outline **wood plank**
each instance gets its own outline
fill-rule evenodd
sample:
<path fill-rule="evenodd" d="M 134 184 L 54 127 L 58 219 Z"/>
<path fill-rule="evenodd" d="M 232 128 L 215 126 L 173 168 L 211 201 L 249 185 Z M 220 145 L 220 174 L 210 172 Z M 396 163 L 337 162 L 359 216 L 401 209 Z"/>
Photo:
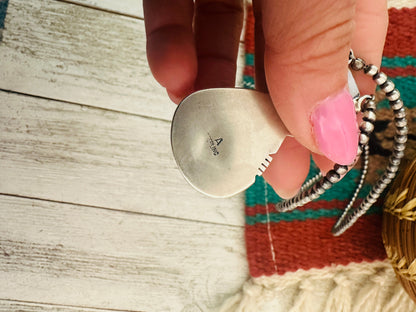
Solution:
<path fill-rule="evenodd" d="M 102 10 L 106 10 L 112 12 L 141 19 L 144 19 L 143 0 L 120 0 L 116 1 L 108 0 L 57 0 L 60 1 L 78 4 L 97 9 Z M 245 27 L 243 27 L 240 39 L 241 42 L 244 42 Z M 251 0 L 245 0 L 245 7 L 250 3 L 251 5 Z"/>
<path fill-rule="evenodd" d="M 244 249 L 243 227 L 225 226 L 114 211 L 5 196 L 0 196 L 0 293 L 2 299 L 108 309 L 143 311 L 205 311 L 215 308 L 229 296 L 237 291 L 247 277 L 247 268 Z"/>
<path fill-rule="evenodd" d="M 12 93 L 0 92 L 0 193 L 17 195 L 101 207 L 219 223 L 240 225 L 244 224 L 243 199 L 242 195 L 229 199 L 213 199 L 199 193 L 189 186 L 180 173 L 173 158 L 170 145 L 170 122 L 157 120 L 73 104 L 35 98 Z"/>
<path fill-rule="evenodd" d="M 142 19 L 144 18 L 143 5 L 143 0 L 116 0 L 118 1 L 110 0 L 57 0 L 70 3 L 80 4 L 88 7 L 95 8 L 103 10 L 107 10 L 110 12 L 114 12 L 120 14 L 137 18 Z"/>
<path fill-rule="evenodd" d="M 105 309 L 101 309 L 82 307 L 77 307 L 60 305 L 56 305 L 41 303 L 30 302 L 11 300 L 4 300 L 0 299 L 0 312 L 118 312 L 123 310 L 118 310 L 110 309 L 112 310 Z M 131 310 L 126 312 L 142 312 L 140 311 L 135 311 Z"/>
<path fill-rule="evenodd" d="M 0 89 L 13 91 L 135 114 L 170 120 L 176 107 L 168 98 L 164 89 L 159 86 L 152 76 L 146 61 L 144 25 L 142 20 L 127 17 L 63 2 L 48 0 L 10 0 L 3 33 L 3 40 L 0 45 Z M 239 77 L 241 75 L 244 58 L 241 53 L 239 60 Z"/>

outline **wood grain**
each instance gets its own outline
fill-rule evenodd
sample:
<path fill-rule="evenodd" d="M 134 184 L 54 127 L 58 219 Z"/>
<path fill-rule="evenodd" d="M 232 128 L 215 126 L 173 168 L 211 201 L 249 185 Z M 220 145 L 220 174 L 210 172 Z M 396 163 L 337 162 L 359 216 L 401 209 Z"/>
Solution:
<path fill-rule="evenodd" d="M 147 64 L 145 48 L 144 24 L 142 20 L 127 17 L 68 3 L 50 0 L 10 0 L 3 33 L 3 40 L 0 44 L 0 89 L 13 91 L 135 114 L 170 120 L 176 107 L 170 101 L 165 92 L 153 78 Z M 242 77 L 243 56 L 240 52 L 238 77 Z"/>
<path fill-rule="evenodd" d="M 31 302 L 11 300 L 5 300 L 0 299 L 0 312 L 121 312 L 122 310 L 108 309 L 102 309 L 83 307 L 69 306 L 52 304 Z M 124 312 L 145 312 L 143 311 L 123 310 Z"/>
<path fill-rule="evenodd" d="M 59 0 L 59 1 L 77 4 L 83 5 L 88 7 L 95 8 L 101 10 L 106 10 L 110 12 L 138 18 L 142 20 L 144 16 L 143 9 L 143 0 L 116 0 L 118 1 L 110 0 Z"/>
<path fill-rule="evenodd" d="M 17 300 L 74 306 L 108 309 L 147 311 L 206 311 L 217 306 L 240 287 L 247 276 L 242 227 L 217 225 L 114 211 L 5 196 L 0 196 L 0 290 L 2 299 Z"/>
<path fill-rule="evenodd" d="M 194 191 L 184 180 L 176 167 L 170 149 L 170 119 L 175 107 L 154 80 L 146 64 L 144 26 L 140 17 L 124 11 L 132 1 L 84 0 L 64 1 L 42 0 L 10 0 L 0 50 L 0 89 L 13 91 L 0 91 L 0 227 L 0 311 L 24 312 L 161 311 L 205 311 L 213 309 L 238 290 L 247 277 L 243 232 L 244 216 L 244 203 L 242 195 L 229 199 L 210 199 Z"/>
<path fill-rule="evenodd" d="M 243 224 L 244 206 L 242 195 L 229 199 L 213 199 L 199 193 L 187 184 L 177 168 L 173 158 L 170 146 L 170 122 L 162 121 L 89 107 L 42 99 L 5 92 L 0 92 L 0 175 L 0 193 L 17 195 L 87 205 L 218 223 L 239 225 Z"/>

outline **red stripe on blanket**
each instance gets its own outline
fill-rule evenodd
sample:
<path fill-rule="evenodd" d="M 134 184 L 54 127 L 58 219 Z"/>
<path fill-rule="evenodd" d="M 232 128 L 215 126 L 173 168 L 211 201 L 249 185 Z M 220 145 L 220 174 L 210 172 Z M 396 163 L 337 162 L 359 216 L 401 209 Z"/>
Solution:
<path fill-rule="evenodd" d="M 397 9 L 393 8 L 389 9 L 389 26 L 383 55 L 387 57 L 414 55 L 416 55 L 416 7 L 414 8 L 407 8 Z"/>
<path fill-rule="evenodd" d="M 331 233 L 331 229 L 337 218 L 324 218 L 315 220 L 284 222 L 266 224 L 246 225 L 246 244 L 250 273 L 253 277 L 268 276 L 275 274 L 282 274 L 300 269 L 321 268 L 335 264 L 344 265 L 355 262 L 382 260 L 386 258 L 380 234 L 381 220 L 381 215 L 372 215 L 362 217 L 345 233 L 339 237 L 334 237 Z M 269 236 L 274 241 L 270 245 Z M 272 245 L 274 250 L 274 257 L 272 256 Z M 268 230 L 270 228 L 270 236 Z"/>
<path fill-rule="evenodd" d="M 393 68 L 388 68 L 382 67 L 381 70 L 382 71 L 387 75 L 392 78 L 400 76 L 400 77 L 415 76 L 416 76 L 416 67 L 412 66 L 407 66 L 404 68 L 399 68 L 401 67 Z"/>
<path fill-rule="evenodd" d="M 254 67 L 255 66 L 246 65 L 244 68 L 244 73 L 243 73 L 244 75 L 253 77 L 255 76 Z"/>
<path fill-rule="evenodd" d="M 324 209 L 344 209 L 348 204 L 350 200 L 333 200 L 329 201 L 323 200 L 318 200 L 305 204 L 304 206 L 296 208 L 297 210 L 304 211 L 309 209 L 313 210 Z M 266 205 L 256 205 L 251 207 L 247 206 L 245 208 L 245 214 L 248 216 L 255 216 L 258 214 L 267 214 Z M 383 203 L 383 199 L 378 199 L 376 203 L 372 207 L 381 207 Z M 268 206 L 268 212 L 276 212 L 274 205 L 269 203 Z M 359 206 L 364 198 L 358 198 L 354 204 L 354 207 Z"/>
<path fill-rule="evenodd" d="M 246 28 L 245 31 L 245 52 L 254 54 L 255 45 L 254 32 L 254 18 L 252 5 L 247 8 Z"/>
<path fill-rule="evenodd" d="M 389 24 L 383 56 L 390 57 L 399 56 L 416 55 L 416 19 L 413 17 L 416 16 L 416 7 L 414 8 L 407 8 L 397 9 L 393 8 L 389 9 Z M 255 44 L 254 37 L 254 19 L 252 6 L 248 7 L 246 23 L 245 46 L 246 53 L 254 53 Z"/>

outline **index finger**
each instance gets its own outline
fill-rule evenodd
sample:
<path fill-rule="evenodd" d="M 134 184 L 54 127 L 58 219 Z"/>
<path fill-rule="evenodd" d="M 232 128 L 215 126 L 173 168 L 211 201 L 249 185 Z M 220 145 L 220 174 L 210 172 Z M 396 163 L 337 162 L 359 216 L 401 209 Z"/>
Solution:
<path fill-rule="evenodd" d="M 193 31 L 192 27 L 194 11 L 194 5 L 192 0 L 144 0 L 143 3 L 147 41 L 147 56 L 150 68 L 154 77 L 167 91 L 172 100 L 177 103 L 184 97 L 192 92 L 194 83 L 197 75 L 197 59 Z"/>

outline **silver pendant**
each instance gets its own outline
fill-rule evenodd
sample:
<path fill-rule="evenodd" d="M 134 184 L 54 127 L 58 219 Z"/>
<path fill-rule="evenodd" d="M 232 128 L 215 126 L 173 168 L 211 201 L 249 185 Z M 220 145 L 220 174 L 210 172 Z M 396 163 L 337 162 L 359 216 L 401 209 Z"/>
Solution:
<path fill-rule="evenodd" d="M 253 90 L 229 88 L 217 88 L 198 91 L 190 95 L 180 103 L 173 117 L 171 128 L 171 141 L 173 154 L 179 168 L 186 179 L 193 187 L 203 193 L 212 197 L 229 197 L 247 189 L 255 180 L 255 176 L 263 173 L 272 160 L 270 154 L 275 154 L 289 133 L 276 111 L 269 95 Z M 350 93 L 354 99 L 359 99 L 359 90 L 350 72 L 348 78 Z"/>
<path fill-rule="evenodd" d="M 194 188 L 207 195 L 214 197 L 228 197 L 236 194 L 244 190 L 254 183 L 256 175 L 261 175 L 271 161 L 270 154 L 276 153 L 284 139 L 289 133 L 278 115 L 268 94 L 252 90 L 227 88 L 205 89 L 194 93 L 181 102 L 174 115 L 171 128 L 171 141 L 174 157 L 181 171 L 186 179 Z"/>

